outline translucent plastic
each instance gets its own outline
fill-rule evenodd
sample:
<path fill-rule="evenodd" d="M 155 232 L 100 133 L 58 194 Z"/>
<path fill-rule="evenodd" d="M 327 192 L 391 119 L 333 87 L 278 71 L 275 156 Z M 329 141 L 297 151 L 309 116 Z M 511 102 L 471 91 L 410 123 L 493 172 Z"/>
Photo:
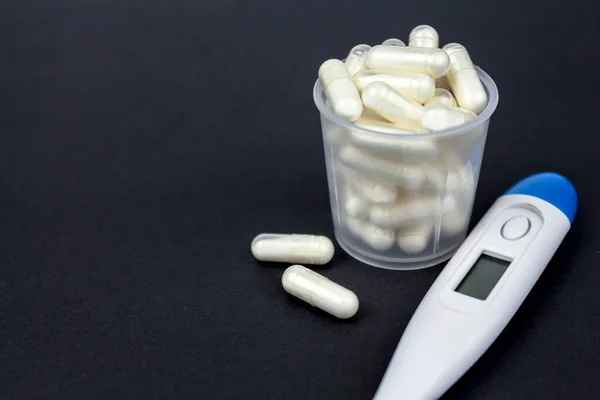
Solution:
<path fill-rule="evenodd" d="M 430 133 L 382 133 L 354 125 L 335 115 L 326 104 L 323 90 L 318 80 L 314 88 L 314 102 L 320 111 L 331 206 L 336 239 L 342 248 L 353 257 L 372 266 L 396 270 L 426 268 L 449 259 L 466 236 L 490 119 L 498 104 L 498 93 L 495 83 L 485 72 L 476 68 L 488 97 L 488 103 L 481 113 L 462 125 Z"/>

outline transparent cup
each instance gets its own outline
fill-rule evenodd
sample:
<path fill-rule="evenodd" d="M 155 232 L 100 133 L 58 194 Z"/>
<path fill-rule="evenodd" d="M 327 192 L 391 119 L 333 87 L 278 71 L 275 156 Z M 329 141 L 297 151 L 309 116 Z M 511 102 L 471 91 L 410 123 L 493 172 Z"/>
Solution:
<path fill-rule="evenodd" d="M 495 83 L 487 73 L 477 67 L 478 74 L 488 95 L 488 104 L 482 112 L 465 124 L 437 132 L 408 134 L 378 132 L 359 127 L 335 115 L 328 106 L 322 86 L 318 79 L 314 87 L 314 101 L 320 112 L 331 207 L 336 240 L 347 253 L 358 260 L 370 265 L 387 269 L 406 270 L 430 267 L 449 259 L 466 236 L 479 175 L 490 118 L 498 105 L 498 92 Z"/>

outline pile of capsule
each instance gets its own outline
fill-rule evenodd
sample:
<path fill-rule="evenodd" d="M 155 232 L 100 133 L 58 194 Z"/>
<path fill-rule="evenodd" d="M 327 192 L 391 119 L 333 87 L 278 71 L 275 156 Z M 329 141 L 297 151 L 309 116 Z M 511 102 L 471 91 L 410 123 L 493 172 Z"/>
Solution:
<path fill-rule="evenodd" d="M 474 147 L 483 147 L 486 127 L 483 122 L 469 132 L 443 137 L 418 138 L 420 134 L 439 131 L 465 124 L 477 116 L 488 104 L 487 94 L 465 47 L 454 42 L 440 49 L 438 32 L 430 26 L 421 24 L 410 32 L 408 47 L 400 39 L 389 39 L 374 47 L 363 44 L 355 46 L 344 61 L 331 58 L 321 65 L 318 74 L 328 106 L 333 113 L 360 129 L 350 129 L 332 120 L 323 120 L 324 137 L 335 186 L 334 190 L 339 221 L 354 238 L 375 251 L 386 251 L 395 247 L 405 254 L 412 256 L 430 249 L 432 241 L 444 236 L 461 235 L 465 233 L 474 194 L 477 168 L 470 158 Z"/>

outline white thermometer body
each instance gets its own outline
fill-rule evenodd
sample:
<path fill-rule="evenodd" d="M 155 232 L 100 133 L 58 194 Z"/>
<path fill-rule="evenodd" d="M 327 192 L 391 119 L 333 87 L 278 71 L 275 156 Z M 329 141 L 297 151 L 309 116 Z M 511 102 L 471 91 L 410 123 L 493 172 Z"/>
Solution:
<path fill-rule="evenodd" d="M 570 228 L 577 206 L 577 194 L 569 181 L 556 173 L 536 174 L 519 182 L 498 199 L 465 240 L 431 287 L 415 312 L 402 337 L 375 396 L 375 400 L 436 400 L 459 379 L 480 357 L 498 336 L 513 316 L 547 265 Z"/>

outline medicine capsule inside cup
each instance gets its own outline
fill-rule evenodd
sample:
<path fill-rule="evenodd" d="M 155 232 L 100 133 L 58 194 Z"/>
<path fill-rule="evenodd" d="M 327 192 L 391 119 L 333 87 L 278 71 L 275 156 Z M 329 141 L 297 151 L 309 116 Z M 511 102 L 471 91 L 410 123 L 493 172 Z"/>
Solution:
<path fill-rule="evenodd" d="M 478 74 L 470 57 L 465 47 L 456 43 L 451 43 L 444 46 L 443 49 L 448 55 L 450 59 L 450 67 L 446 76 L 449 85 L 460 107 L 471 111 L 478 114 L 484 109 L 488 102 L 487 94 L 479 78 Z"/>
<path fill-rule="evenodd" d="M 394 162 L 386 159 L 375 157 L 350 145 L 346 145 L 340 149 L 339 157 L 342 164 L 351 169 L 358 171 L 379 181 L 393 185 L 397 184 L 407 188 L 420 187 L 427 182 L 425 173 L 419 165 L 414 165 Z"/>
<path fill-rule="evenodd" d="M 435 87 L 435 81 L 428 74 L 421 74 L 397 72 L 370 70 L 362 70 L 353 76 L 353 80 L 358 90 L 361 91 L 369 84 L 375 82 L 384 82 L 403 95 L 419 103 L 423 103 L 434 97 Z"/>
<path fill-rule="evenodd" d="M 359 301 L 356 295 L 352 291 L 301 265 L 292 265 L 286 269 L 282 277 L 282 285 L 285 291 L 291 295 L 304 301 L 311 305 L 324 311 L 340 319 L 348 319 L 355 315 L 359 307 Z"/>
<path fill-rule="evenodd" d="M 434 227 L 434 221 L 430 219 L 429 220 L 425 220 L 403 228 L 400 228 L 397 233 L 397 241 L 398 247 L 407 253 L 413 254 L 422 252 L 426 249 L 432 235 Z"/>
<path fill-rule="evenodd" d="M 332 258 L 334 254 L 334 246 L 330 239 L 324 236 L 288 234 L 263 233 L 255 237 L 251 245 L 251 250 L 254 257 L 260 261 L 280 262 L 291 263 L 299 263 L 321 265 L 328 263 Z"/>
<path fill-rule="evenodd" d="M 368 52 L 371 48 L 371 46 L 364 44 L 359 44 L 351 49 L 345 61 L 345 65 L 348 71 L 350 77 L 351 77 L 358 72 L 366 68 L 366 56 Z"/>
<path fill-rule="evenodd" d="M 349 135 L 350 142 L 357 148 L 379 154 L 393 156 L 404 159 L 411 159 L 421 161 L 434 160 L 438 154 L 438 147 L 436 141 L 429 139 L 422 139 L 415 137 L 403 138 L 401 134 L 396 135 L 376 136 L 376 135 L 356 130 L 352 130 Z"/>
<path fill-rule="evenodd" d="M 372 223 L 383 228 L 394 228 L 410 226 L 421 220 L 445 214 L 450 214 L 456 210 L 457 204 L 454 198 L 447 196 L 442 200 L 437 196 L 416 194 L 416 195 L 407 196 L 391 206 L 374 205 L 370 210 L 369 214 L 369 218 Z"/>
<path fill-rule="evenodd" d="M 421 119 L 424 112 L 424 107 L 420 104 L 407 98 L 394 89 L 389 85 L 383 82 L 372 82 L 365 87 L 362 92 L 362 99 L 365 106 L 371 110 L 402 128 L 417 130 L 422 130 Z"/>
<path fill-rule="evenodd" d="M 369 203 L 370 208 L 370 203 L 375 204 L 390 204 L 395 201 L 398 195 L 398 189 L 392 186 L 385 185 L 375 180 L 360 176 L 359 174 L 354 174 L 351 184 L 354 189 L 355 194 L 359 196 Z M 359 217 L 366 217 L 368 214 L 368 208 L 367 212 Z"/>
<path fill-rule="evenodd" d="M 394 230 L 385 228 L 379 227 L 371 223 L 366 222 L 362 226 L 362 231 L 361 236 L 364 241 L 373 249 L 379 251 L 384 251 L 392 248 L 395 242 L 395 234 Z"/>
<path fill-rule="evenodd" d="M 440 104 L 435 105 L 435 104 L 425 108 L 421 121 L 422 126 L 427 129 L 433 131 L 439 131 L 463 124 L 476 117 L 476 114 L 468 110 L 455 107 L 451 107 Z"/>
<path fill-rule="evenodd" d="M 407 45 L 401 40 L 396 38 L 389 38 L 382 42 L 382 45 L 397 46 L 403 47 Z"/>
<path fill-rule="evenodd" d="M 424 105 L 426 108 L 433 105 L 443 105 L 451 107 L 457 107 L 457 103 L 456 100 L 450 91 L 442 88 L 435 88 L 433 97 L 425 102 Z"/>
<path fill-rule="evenodd" d="M 415 47 L 406 47 L 383 45 L 377 45 L 372 48 L 367 55 L 367 65 L 370 69 L 417 73 L 424 73 L 429 75 L 433 78 L 438 78 L 445 75 L 450 67 L 450 59 L 448 55 L 444 50 L 435 48 Z"/>
<path fill-rule="evenodd" d="M 331 59 L 324 62 L 319 69 L 318 76 L 327 97 L 335 114 L 351 122 L 356 120 L 361 116 L 363 109 L 363 105 L 359 94 L 351 78 L 345 65 L 342 61 L 335 59 Z"/>
<path fill-rule="evenodd" d="M 343 191 L 344 195 L 343 202 L 343 208 L 346 214 L 352 217 L 359 218 L 364 218 L 368 213 L 370 205 L 369 202 L 358 193 L 357 193 L 352 189 L 352 185 L 345 183 Z"/>
<path fill-rule="evenodd" d="M 469 221 L 469 215 L 466 211 L 460 210 L 455 211 L 457 212 L 450 213 L 442 216 L 441 223 L 441 232 L 446 235 L 455 235 L 465 231 L 467 229 Z"/>
<path fill-rule="evenodd" d="M 386 120 L 374 120 L 362 117 L 353 123 L 357 126 L 369 130 L 378 132 L 387 133 L 404 134 L 417 133 L 416 131 L 407 129 L 400 128 L 390 122 Z"/>
<path fill-rule="evenodd" d="M 439 36 L 437 31 L 432 27 L 428 25 L 419 25 L 412 30 L 409 35 L 409 42 L 408 46 L 414 47 L 437 48 L 439 47 Z"/>

